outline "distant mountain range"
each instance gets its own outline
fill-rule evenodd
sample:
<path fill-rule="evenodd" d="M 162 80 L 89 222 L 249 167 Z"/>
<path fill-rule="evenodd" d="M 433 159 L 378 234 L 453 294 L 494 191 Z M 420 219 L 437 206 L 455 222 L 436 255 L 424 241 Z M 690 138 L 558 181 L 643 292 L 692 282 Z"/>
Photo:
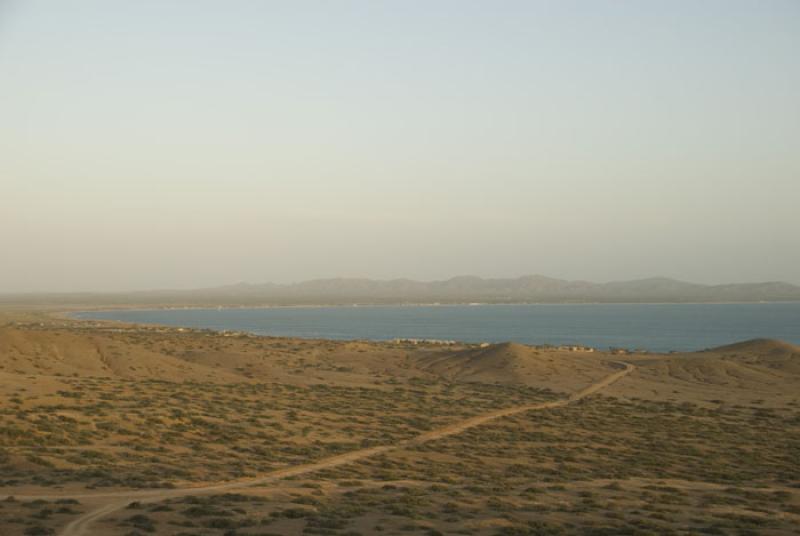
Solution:
<path fill-rule="evenodd" d="M 28 303 L 114 305 L 174 305 L 178 306 L 223 305 L 291 305 L 465 303 L 647 303 L 800 301 L 800 286 L 780 282 L 713 285 L 696 284 L 660 277 L 629 281 L 602 283 L 564 280 L 538 275 L 509 279 L 487 279 L 471 276 L 461 276 L 441 281 L 424 282 L 405 279 L 379 280 L 348 278 L 322 279 L 290 284 L 239 284 L 206 289 L 145 291 L 126 293 L 92 293 L 24 294 L 0 296 L 0 303 Z"/>

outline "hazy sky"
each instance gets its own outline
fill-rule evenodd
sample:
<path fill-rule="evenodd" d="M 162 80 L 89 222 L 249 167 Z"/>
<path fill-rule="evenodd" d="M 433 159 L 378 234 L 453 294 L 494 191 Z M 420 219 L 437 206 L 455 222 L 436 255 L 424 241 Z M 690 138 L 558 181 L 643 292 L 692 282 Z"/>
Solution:
<path fill-rule="evenodd" d="M 513 276 L 532 273 L 599 281 L 662 275 L 701 282 L 777 280 L 800 283 L 800 11 L 799 1 L 397 1 L 76 1 L 0 0 L 0 291 L 164 288 L 346 276 L 435 279 L 456 275 Z"/>

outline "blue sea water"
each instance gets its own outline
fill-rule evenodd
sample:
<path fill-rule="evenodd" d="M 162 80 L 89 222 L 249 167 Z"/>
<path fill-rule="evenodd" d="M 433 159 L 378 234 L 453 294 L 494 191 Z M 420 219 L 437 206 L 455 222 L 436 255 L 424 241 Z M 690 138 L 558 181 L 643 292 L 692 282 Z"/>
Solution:
<path fill-rule="evenodd" d="M 409 338 L 487 342 L 512 341 L 527 344 L 579 344 L 600 348 L 617 347 L 655 351 L 676 351 L 697 350 L 754 338 L 775 338 L 800 345 L 800 303 L 717 304 L 554 304 L 508 305 L 285 307 L 265 308 L 181 309 L 99 311 L 76 313 L 77 317 L 84 318 L 221 330 L 243 331 L 261 335 L 348 340 L 353 339 L 386 340 L 397 338 Z"/>

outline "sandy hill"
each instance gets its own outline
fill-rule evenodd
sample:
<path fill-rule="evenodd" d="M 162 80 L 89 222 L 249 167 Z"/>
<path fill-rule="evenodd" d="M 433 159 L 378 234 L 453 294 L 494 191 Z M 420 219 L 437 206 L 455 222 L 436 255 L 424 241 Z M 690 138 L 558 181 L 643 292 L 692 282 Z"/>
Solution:
<path fill-rule="evenodd" d="M 800 348 L 786 342 L 766 339 L 756 339 L 697 352 L 658 356 L 634 357 L 630 359 L 639 367 L 632 377 L 640 381 L 613 388 L 618 392 L 632 395 L 636 389 L 641 397 L 651 397 L 710 399 L 737 399 L 741 401 L 795 398 L 800 391 Z"/>
<path fill-rule="evenodd" d="M 608 361 L 598 354 L 539 349 L 515 343 L 500 343 L 481 348 L 474 348 L 453 352 L 441 352 L 429 355 L 420 355 L 415 358 L 415 364 L 419 368 L 453 380 L 492 383 L 516 383 L 548 388 L 558 391 L 574 391 L 596 381 L 609 373 L 610 367 Z"/>
<path fill-rule="evenodd" d="M 730 353 L 770 355 L 793 355 L 800 356 L 800 347 L 787 342 L 773 339 L 759 338 L 761 339 L 753 339 L 706 350 L 706 352 L 717 353 Z"/>
<path fill-rule="evenodd" d="M 0 373 L 20 377 L 54 378 L 91 376 L 124 379 L 145 379 L 180 382 L 189 381 L 224 383 L 253 382 L 273 382 L 297 384 L 326 383 L 346 385 L 380 384 L 380 380 L 417 377 L 433 379 L 441 376 L 451 381 L 521 384 L 567 392 L 577 390 L 598 380 L 609 373 L 608 355 L 538 349 L 514 343 L 497 344 L 482 348 L 464 345 L 452 347 L 374 343 L 362 341 L 313 341 L 245 336 L 237 337 L 180 330 L 144 331 L 136 330 L 35 329 L 8 326 L 0 328 Z"/>
<path fill-rule="evenodd" d="M 735 363 L 752 368 L 763 369 L 770 373 L 777 373 L 788 378 L 795 377 L 800 378 L 800 347 L 783 341 L 767 339 L 755 339 L 735 344 L 724 346 L 709 350 L 705 353 L 717 356 L 729 363 Z"/>
<path fill-rule="evenodd" d="M 328 383 L 343 385 L 361 385 L 372 382 L 378 377 L 407 377 L 421 375 L 409 368 L 405 361 L 406 352 L 379 344 L 359 342 L 307 341 L 274 338 L 250 345 L 232 344 L 218 348 L 180 350 L 175 354 L 183 361 L 242 376 L 239 380 L 286 383 L 297 385 Z"/>
<path fill-rule="evenodd" d="M 777 399 L 793 400 L 800 391 L 800 348 L 784 342 L 758 339 L 693 353 L 612 356 L 601 352 L 587 353 L 538 348 L 512 343 L 495 344 L 482 347 L 463 345 L 451 347 L 389 343 L 318 341 L 219 334 L 162 328 L 98 329 L 5 326 L 0 328 L 0 385 L 12 386 L 35 381 L 55 387 L 59 379 L 90 376 L 134 380 L 189 381 L 223 383 L 273 382 L 303 385 L 322 383 L 337 385 L 392 385 L 387 380 L 407 378 L 444 378 L 451 381 L 516 384 L 572 393 L 608 375 L 615 360 L 631 361 L 638 369 L 624 381 L 614 386 L 607 392 L 631 397 L 701 401 L 719 399 L 743 401 Z"/>
<path fill-rule="evenodd" d="M 103 334 L 74 332 L 66 330 L 24 330 L 4 326 L 0 331 L 0 371 L 13 374 L 56 376 L 94 376 L 130 379 L 155 379 L 171 381 L 213 381 L 226 382 L 243 379 L 236 375 L 202 366 Z"/>
<path fill-rule="evenodd" d="M 770 368 L 793 374 L 800 374 L 800 347 L 783 341 L 768 339 L 755 339 L 724 346 L 705 351 L 709 354 L 717 355 L 730 361 L 737 360 L 742 362 Z"/>

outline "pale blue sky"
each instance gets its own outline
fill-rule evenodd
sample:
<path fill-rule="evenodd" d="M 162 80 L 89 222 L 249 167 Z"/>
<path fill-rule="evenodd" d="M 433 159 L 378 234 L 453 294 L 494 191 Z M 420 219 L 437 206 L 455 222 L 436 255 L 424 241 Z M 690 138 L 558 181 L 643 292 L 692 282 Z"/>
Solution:
<path fill-rule="evenodd" d="M 701 282 L 775 280 L 800 281 L 800 1 L 524 1 L 90 1 L 0 1 L 0 291 L 164 288 L 341 276 L 444 278 L 454 275 L 513 276 L 530 273 L 600 281 L 662 275 Z"/>

